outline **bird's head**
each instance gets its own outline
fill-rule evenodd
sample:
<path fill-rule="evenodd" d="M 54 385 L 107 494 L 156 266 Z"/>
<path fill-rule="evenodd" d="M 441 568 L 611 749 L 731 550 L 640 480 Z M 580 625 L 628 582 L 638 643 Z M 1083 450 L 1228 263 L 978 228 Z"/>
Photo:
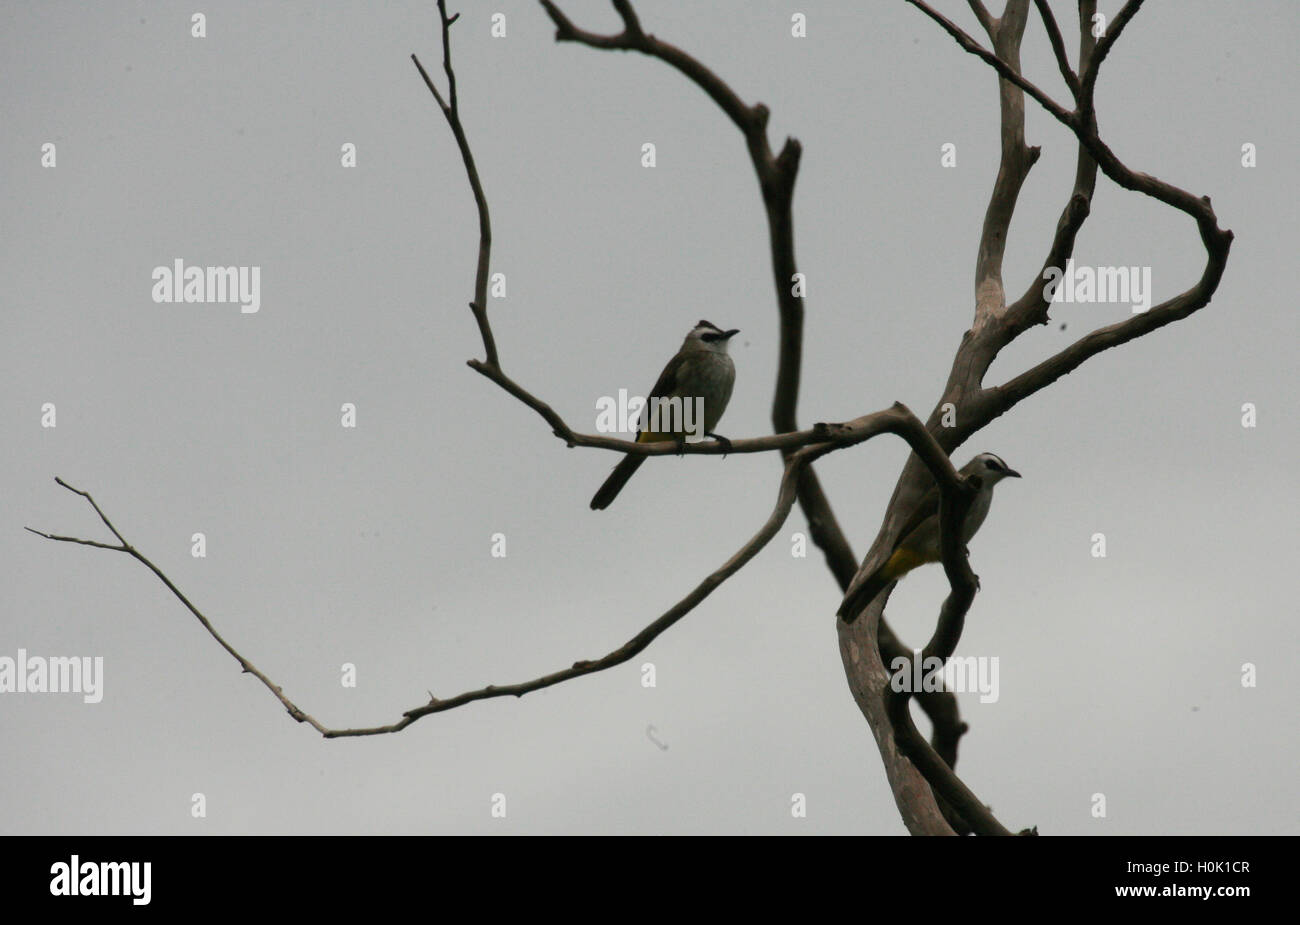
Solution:
<path fill-rule="evenodd" d="M 976 456 L 961 470 L 961 474 L 967 476 L 978 476 L 981 482 L 990 486 L 1008 477 L 1021 478 L 1020 473 L 1012 469 L 996 454 L 986 452 Z"/>
<path fill-rule="evenodd" d="M 740 331 L 736 329 L 724 330 L 708 321 L 700 320 L 686 337 L 683 348 L 706 349 L 725 353 L 730 338 Z"/>

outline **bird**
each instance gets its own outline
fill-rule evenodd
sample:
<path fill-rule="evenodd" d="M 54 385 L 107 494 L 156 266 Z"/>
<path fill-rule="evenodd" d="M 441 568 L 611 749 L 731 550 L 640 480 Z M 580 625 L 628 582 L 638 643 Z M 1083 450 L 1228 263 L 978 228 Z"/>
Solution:
<path fill-rule="evenodd" d="M 939 510 L 940 490 L 937 484 L 929 489 L 899 533 L 900 541 L 884 564 L 871 573 L 855 575 L 837 613 L 848 623 L 852 623 L 860 612 L 886 587 L 921 565 L 942 560 Z M 1008 477 L 1021 478 L 1020 473 L 1012 469 L 996 454 L 985 452 L 977 455 L 958 471 L 961 476 L 976 478 L 976 494 L 972 500 L 961 530 L 962 544 L 968 544 L 984 521 L 991 505 L 994 486 Z"/>
<path fill-rule="evenodd" d="M 727 351 L 729 342 L 739 329 L 724 330 L 705 320 L 700 320 L 688 334 L 678 352 L 664 367 L 647 400 L 646 407 L 652 411 L 645 430 L 638 428 L 636 442 L 643 443 L 673 440 L 682 445 L 686 435 L 682 415 L 678 413 L 675 428 L 670 412 L 677 404 L 667 404 L 664 399 L 681 398 L 682 403 L 702 401 L 703 411 L 702 429 L 704 436 L 713 437 L 726 446 L 731 442 L 713 432 L 731 397 L 735 379 L 735 366 Z M 590 503 L 591 510 L 602 510 L 610 505 L 627 482 L 645 460 L 646 456 L 629 454 L 624 457 L 597 491 Z M 649 429 L 657 424 L 662 430 Z"/>

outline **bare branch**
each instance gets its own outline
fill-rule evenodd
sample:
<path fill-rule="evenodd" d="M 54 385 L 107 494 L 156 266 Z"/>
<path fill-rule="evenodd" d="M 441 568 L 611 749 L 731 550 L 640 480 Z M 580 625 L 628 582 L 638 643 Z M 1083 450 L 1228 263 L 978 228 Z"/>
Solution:
<path fill-rule="evenodd" d="M 519 696 L 581 676 L 605 670 L 628 661 L 646 648 L 651 642 L 692 610 L 723 582 L 747 563 L 767 544 L 785 522 L 795 501 L 799 471 L 816 459 L 839 448 L 856 444 L 883 433 L 893 433 L 907 440 L 914 449 L 928 458 L 938 457 L 945 459 L 920 421 L 903 405 L 896 403 L 890 408 L 852 421 L 853 430 L 842 445 L 808 446 L 791 455 L 786 461 L 776 504 L 768 519 L 755 535 L 719 568 L 705 578 L 686 596 L 621 647 L 594 661 L 579 661 L 569 668 L 520 684 L 504 686 L 491 686 L 443 700 L 435 698 L 423 707 L 405 712 L 403 720 L 390 726 L 332 732 L 331 736 L 378 734 L 397 731 L 423 716 L 452 709 L 473 701 L 505 696 Z"/>
<path fill-rule="evenodd" d="M 1040 148 L 1025 145 L 1024 93 L 1008 80 L 999 79 L 1001 150 L 999 168 L 987 207 L 979 244 L 975 275 L 976 327 L 985 324 L 1006 306 L 1002 270 L 1007 236 L 1020 191 L 1029 172 L 1039 157 Z M 1020 48 L 1028 13 L 1028 0 L 1008 0 L 1003 16 L 987 27 L 997 56 L 1016 72 L 1020 72 Z"/>
<path fill-rule="evenodd" d="M 30 527 L 24 527 L 24 529 L 39 536 L 56 541 L 80 544 L 109 550 L 126 552 L 127 548 L 123 545 L 113 545 L 91 540 L 47 533 Z"/>
<path fill-rule="evenodd" d="M 1094 44 L 1089 31 L 1096 0 L 1085 0 L 1080 5 L 1082 81 L 1077 111 L 1065 122 L 1079 139 L 1081 148 L 1074 192 L 1064 211 L 1044 267 L 1063 268 L 1073 249 L 1075 233 L 1086 219 L 1097 167 L 1121 187 L 1146 194 L 1191 216 L 1196 222 L 1208 257 L 1201 278 L 1188 290 L 1140 315 L 1090 333 L 1061 352 L 997 388 L 986 389 L 975 400 L 974 416 L 983 423 L 1009 410 L 1014 404 L 1074 370 L 1091 356 L 1183 318 L 1209 303 L 1221 279 L 1233 238 L 1232 231 L 1220 229 L 1208 197 L 1199 197 L 1148 174 L 1135 172 L 1122 163 L 1098 135 L 1092 92 L 1104 57 L 1140 7 L 1142 0 L 1132 0 L 1117 14 L 1105 36 Z M 1006 324 L 991 334 L 982 356 L 966 366 L 979 371 L 980 380 L 1000 348 L 1032 324 L 1046 322 L 1049 304 L 1041 275 L 1007 313 Z M 1002 74 L 1006 64 L 1000 61 L 990 61 Z"/>
<path fill-rule="evenodd" d="M 1047 0 L 1034 0 L 1036 6 L 1042 19 L 1061 74 L 1077 103 L 1080 95 L 1080 80 L 1071 67 L 1068 58 L 1061 33 Z M 1089 34 L 1085 28 L 1084 35 Z"/>
<path fill-rule="evenodd" d="M 1009 309 L 1005 317 L 1005 344 L 1033 325 L 1047 323 L 1050 303 L 1044 282 L 1048 269 L 1055 269 L 1063 274 L 1068 260 L 1072 257 L 1076 235 L 1088 217 L 1096 183 L 1097 163 L 1088 152 L 1085 144 L 1081 140 L 1078 146 L 1075 180 L 1071 195 L 1063 209 L 1054 238 L 1040 272 L 1029 284 L 1025 292 Z M 1096 9 L 1096 0 L 1081 0 L 1078 7 L 1080 35 L 1079 61 L 1081 67 L 1086 68 L 1091 62 L 1096 43 L 1091 31 L 1091 21 Z M 1051 19 L 1051 25 L 1055 30 L 1055 21 Z M 1052 15 L 1047 8 L 1046 16 Z"/>
<path fill-rule="evenodd" d="M 451 63 L 450 27 L 459 17 L 459 13 L 449 17 L 446 12 L 445 0 L 436 0 L 440 15 L 444 71 L 448 80 L 449 94 L 449 104 L 448 111 L 451 118 L 458 120 L 459 116 L 455 73 Z"/>
<path fill-rule="evenodd" d="M 1207 197 L 1200 198 L 1157 178 L 1133 171 L 1123 164 L 1098 135 L 1092 93 L 1103 59 L 1141 4 L 1141 0 L 1131 0 L 1112 21 L 1111 28 L 1087 57 L 1077 111 L 1068 113 L 1023 79 L 1008 62 L 983 50 L 962 30 L 929 8 L 923 0 L 906 0 L 940 23 L 964 49 L 982 58 L 1004 77 L 1026 90 L 1075 134 L 1096 165 L 1119 186 L 1142 193 L 1189 214 L 1197 223 L 1207 254 L 1207 266 L 1198 285 L 1170 302 L 1187 311 L 1163 321 L 1177 320 L 1207 303 L 1219 281 L 1232 239 L 1232 232 L 1220 229 Z M 1004 325 L 992 325 L 964 343 L 955 362 L 949 389 L 977 390 L 998 351 L 1026 327 L 1044 319 L 1047 306 L 1041 282 L 1037 288 L 1032 284 Z M 1008 409 L 1011 405 L 1073 369 L 1087 357 L 1160 325 L 1148 322 L 1126 329 L 1131 335 L 1117 340 L 1109 336 L 1089 337 L 1067 349 L 1056 360 L 1040 364 L 1034 376 L 1018 377 L 1013 388 L 1001 389 L 982 412 L 973 415 L 965 433 L 973 432 L 989 420 Z M 1073 196 L 1058 226 L 1058 234 L 1047 263 L 1073 248 L 1073 236 L 1087 215 Z M 1094 164 L 1080 157 L 1075 193 L 1084 192 L 1089 199 Z M 1087 0 L 1081 4 L 1081 12 L 1096 5 Z M 1054 370 L 1054 375 L 1045 378 L 1041 373 Z M 1088 23 L 1081 17 L 1081 28 L 1088 29 Z"/>
<path fill-rule="evenodd" d="M 1091 60 L 1086 68 L 1081 67 L 1082 74 L 1079 97 L 1079 110 L 1095 126 L 1094 92 L 1101 65 L 1127 25 L 1143 4 L 1144 0 L 1129 0 L 1114 18 L 1106 32 L 1098 41 Z M 1082 28 L 1091 28 L 1090 22 Z"/>
<path fill-rule="evenodd" d="M 941 485 L 939 516 L 941 536 L 941 560 L 951 591 L 945 600 L 931 638 L 922 651 L 922 657 L 936 657 L 946 660 L 954 653 L 961 636 L 965 616 L 974 599 L 979 583 L 971 567 L 961 535 L 961 529 L 978 486 L 965 479 L 959 486 Z"/>
<path fill-rule="evenodd" d="M 446 699 L 432 697 L 428 703 L 405 712 L 402 719 L 392 724 L 371 727 L 334 729 L 325 726 L 295 705 L 274 682 L 234 648 L 218 632 L 213 625 L 161 569 L 118 534 L 89 493 L 57 480 L 61 486 L 85 498 L 123 544 L 114 546 L 83 539 L 55 535 L 29 528 L 30 532 L 55 541 L 77 543 L 126 553 L 149 569 L 199 621 L 210 635 L 239 663 L 241 669 L 257 678 L 284 706 L 295 720 L 309 724 L 327 738 L 363 736 L 398 732 L 424 716 L 453 709 L 475 701 L 524 694 L 613 667 L 631 659 L 708 597 L 717 587 L 747 564 L 773 537 L 785 521 L 794 503 L 800 470 L 822 455 L 890 432 L 903 438 L 924 458 L 935 463 L 941 473 L 952 466 L 922 424 L 905 406 L 896 403 L 893 407 L 859 418 L 847 425 L 834 442 L 803 447 L 786 460 L 776 503 L 770 515 L 754 536 L 716 570 L 708 575 L 688 594 L 622 646 L 599 659 L 575 662 L 571 667 L 525 682 L 502 686 L 491 685 Z"/>
<path fill-rule="evenodd" d="M 1126 167 L 1100 139 L 1097 132 L 1095 111 L 1092 102 L 1092 93 L 1102 62 L 1126 25 L 1142 4 L 1143 0 L 1131 0 L 1112 21 L 1111 28 L 1099 42 L 1081 81 L 1081 92 L 1078 112 L 1067 111 L 1034 85 L 1022 77 L 1007 62 L 985 50 L 960 28 L 933 10 L 922 0 L 905 0 L 931 17 L 950 33 L 962 48 L 979 57 L 995 68 L 999 74 L 1033 96 L 1048 112 L 1073 131 L 1097 161 L 1104 173 L 1122 187 L 1144 193 L 1195 217 L 1200 225 L 1203 239 L 1230 233 L 1218 230 L 1207 200 L 1200 200 L 1183 190 L 1149 175 L 1135 172 Z"/>
<path fill-rule="evenodd" d="M 129 551 L 129 545 L 88 493 L 81 491 L 66 483 L 61 478 L 55 477 L 56 483 L 68 490 L 84 497 L 94 510 L 104 524 L 120 542 L 123 551 Z"/>
<path fill-rule="evenodd" d="M 625 31 L 628 35 L 645 38 L 638 20 L 629 0 L 612 0 L 614 6 L 624 24 Z"/>
<path fill-rule="evenodd" d="M 765 130 L 768 113 L 762 104 L 750 107 L 743 103 L 730 87 L 707 67 L 677 47 L 643 32 L 628 0 L 612 0 L 623 21 L 625 31 L 613 36 L 602 35 L 577 28 L 551 0 L 539 1 L 556 26 L 556 40 L 575 42 L 598 49 L 637 51 L 664 61 L 674 67 L 699 86 L 721 107 L 749 139 L 748 126 L 759 125 Z M 769 148 L 762 159 L 769 162 L 773 159 Z M 765 135 L 763 145 L 766 149 Z"/>
<path fill-rule="evenodd" d="M 908 709 L 910 694 L 896 692 L 886 684 L 882 697 L 901 752 L 918 770 L 934 790 L 968 823 L 975 834 L 1005 836 L 1012 835 L 929 745 L 916 728 Z"/>
<path fill-rule="evenodd" d="M 1047 296 L 1046 275 L 1051 268 L 1063 271 L 1073 252 L 1077 234 L 1090 214 L 1091 195 L 1079 189 L 1077 185 L 1061 214 L 1053 240 L 1038 276 L 1030 282 L 1025 292 L 1007 311 L 1004 340 L 1008 343 L 1033 324 L 1047 324 L 1051 301 Z M 1095 178 L 1095 163 L 1081 146 L 1080 157 L 1093 165 L 1093 175 Z"/>
<path fill-rule="evenodd" d="M 1024 78 L 1005 62 L 992 53 L 984 49 L 962 29 L 934 10 L 923 0 L 905 0 L 932 18 L 952 36 L 964 50 L 981 58 L 994 67 L 1002 77 L 1010 81 L 1032 96 L 1050 113 L 1060 121 L 1068 126 L 1072 122 L 1073 114 L 1062 107 L 1036 86 Z"/>
<path fill-rule="evenodd" d="M 1191 288 L 1145 312 L 1090 333 L 1057 354 L 1005 383 L 985 391 L 983 413 L 996 418 L 1022 400 L 1076 369 L 1089 358 L 1105 350 L 1118 346 L 1166 325 L 1186 317 L 1209 303 L 1221 277 L 1227 257 L 1231 239 L 1229 231 L 1229 238 L 1213 253 L 1200 280 Z"/>
<path fill-rule="evenodd" d="M 997 22 L 991 15 L 981 0 L 968 0 L 968 4 L 982 27 L 991 38 L 996 30 Z"/>
<path fill-rule="evenodd" d="M 776 504 L 768 519 L 754 536 L 721 566 L 702 580 L 692 591 L 626 643 L 599 659 L 578 661 L 568 668 L 522 683 L 501 686 L 491 685 L 446 699 L 432 698 L 426 705 L 404 712 L 402 720 L 390 725 L 366 728 L 331 730 L 326 737 L 362 736 L 397 732 L 424 716 L 453 709 L 475 701 L 510 696 L 517 697 L 583 676 L 606 670 L 626 662 L 648 647 L 655 639 L 690 612 L 728 578 L 750 561 L 773 537 L 785 521 L 793 505 L 798 471 L 812 455 L 822 450 L 809 448 L 793 456 L 787 464 L 781 481 Z"/>
<path fill-rule="evenodd" d="M 56 477 L 57 484 L 68 490 L 85 498 L 104 522 L 121 542 L 121 546 L 113 546 L 73 537 L 58 536 L 27 528 L 31 532 L 55 541 L 83 544 L 125 553 L 149 568 L 200 622 L 212 637 L 230 654 L 236 659 L 243 671 L 256 677 L 282 704 L 295 720 L 308 723 L 323 734 L 327 733 L 327 729 L 312 717 L 301 710 L 283 694 L 282 689 L 233 648 L 216 630 L 211 623 L 189 600 L 156 565 L 130 545 L 112 525 L 88 492 L 76 488 Z"/>
<path fill-rule="evenodd" d="M 444 68 L 449 80 L 449 100 L 444 100 L 415 54 L 410 56 L 447 120 L 459 147 L 479 215 L 480 243 L 476 271 L 474 301 L 470 303 L 484 345 L 486 362 L 493 367 L 500 367 L 495 342 L 487 316 L 487 289 L 492 235 L 488 206 L 469 143 L 459 116 L 457 92 L 454 72 L 451 65 L 450 28 L 460 14 L 448 18 L 444 0 L 438 0 L 442 35 Z"/>
<path fill-rule="evenodd" d="M 809 445 L 832 442 L 838 443 L 853 438 L 853 429 L 862 419 L 841 423 L 819 423 L 810 429 L 756 438 L 736 438 L 725 444 L 718 441 L 704 441 L 679 445 L 671 441 L 644 443 L 574 431 L 552 407 L 519 385 L 498 367 L 472 359 L 467 365 L 499 385 L 507 392 L 537 412 L 553 428 L 553 433 L 571 447 L 588 447 L 612 450 L 622 453 L 647 456 L 680 455 L 723 455 L 765 452 L 778 450 L 785 454 Z"/>

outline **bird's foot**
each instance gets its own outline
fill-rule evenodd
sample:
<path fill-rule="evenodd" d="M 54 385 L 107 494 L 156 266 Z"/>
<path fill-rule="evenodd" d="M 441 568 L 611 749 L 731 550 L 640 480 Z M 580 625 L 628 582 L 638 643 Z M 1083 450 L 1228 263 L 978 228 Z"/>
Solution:
<path fill-rule="evenodd" d="M 710 432 L 706 432 L 705 436 L 714 438 L 723 448 L 723 459 L 732 449 L 732 442 L 726 437 Z"/>

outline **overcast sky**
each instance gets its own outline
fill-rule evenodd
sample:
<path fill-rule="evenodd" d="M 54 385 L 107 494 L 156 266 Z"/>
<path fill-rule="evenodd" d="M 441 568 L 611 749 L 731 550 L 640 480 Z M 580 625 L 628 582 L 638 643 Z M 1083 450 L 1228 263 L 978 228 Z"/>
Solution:
<path fill-rule="evenodd" d="M 22 527 L 111 540 L 86 502 L 55 485 L 55 475 L 93 494 L 115 526 L 302 708 L 332 727 L 388 724 L 429 697 L 531 678 L 616 648 L 728 558 L 769 516 L 781 469 L 775 454 L 651 459 L 606 512 L 586 506 L 617 456 L 565 447 L 536 415 L 464 365 L 483 351 L 470 312 L 478 223 L 453 137 L 408 57 L 414 51 L 441 82 L 436 8 L 429 3 L 7 3 L 0 12 L 2 418 L 8 451 L 0 457 L 0 655 L 103 657 L 103 701 L 67 694 L 1 694 L 0 833 L 903 833 L 871 733 L 846 686 L 833 621 L 840 595 L 818 552 L 792 556 L 798 509 L 768 549 L 632 663 L 522 698 L 473 704 L 382 737 L 329 741 L 291 719 L 144 567 L 119 553 L 47 541 Z M 994 450 L 1025 477 L 1002 485 L 971 556 L 982 583 L 958 653 L 1000 660 L 998 701 L 964 693 L 960 774 L 1007 826 L 1057 834 L 1296 833 L 1296 307 L 1296 4 L 1197 1 L 1144 7 L 1107 60 L 1097 95 L 1102 136 L 1127 164 L 1211 199 L 1237 240 L 1214 302 L 1190 318 L 1099 357 L 990 425 L 955 455 Z M 768 434 L 779 332 L 760 196 L 739 133 L 703 93 L 660 61 L 560 44 L 535 2 L 463 3 L 453 39 L 463 118 L 493 211 L 493 268 L 507 284 L 490 308 L 505 369 L 582 431 L 593 431 L 598 397 L 646 390 L 697 319 L 736 328 L 737 387 L 719 431 L 733 438 Z M 926 416 L 972 317 L 975 247 L 998 156 L 996 77 L 908 4 L 809 2 L 640 3 L 643 27 L 697 55 L 747 100 L 772 107 L 771 136 L 804 144 L 795 207 L 798 265 L 809 278 L 800 425 L 846 419 L 902 401 Z M 1075 256 L 1084 265 L 1150 267 L 1155 302 L 1189 287 L 1206 260 L 1191 219 L 1102 178 Z M 1019 294 L 1040 264 L 1075 172 L 1073 139 L 1029 102 L 1027 140 L 1043 147 L 1008 236 L 1007 289 Z M 832 505 L 859 556 L 870 546 L 907 448 L 887 435 L 818 463 Z M 232 304 L 155 302 L 153 271 L 188 265 L 260 267 L 259 311 Z M 1131 308 L 1124 304 L 1071 304 L 1001 354 L 986 382 L 996 385 Z M 899 586 L 887 615 L 908 642 L 925 641 L 945 591 L 941 568 L 926 567 Z M 1022 53 L 1025 73 L 1062 101 L 1068 98 L 1040 23 L 1031 18 Z M 605 2 L 566 0 L 578 25 L 613 32 L 619 21 Z M 1078 40 L 1065 4 L 1054 0 L 1073 57 Z M 974 32 L 965 2 L 936 4 Z M 790 36 L 792 12 L 807 14 L 807 38 Z M 195 7 L 206 15 L 206 38 L 191 36 Z M 490 35 L 492 13 L 505 14 L 506 37 Z"/>

